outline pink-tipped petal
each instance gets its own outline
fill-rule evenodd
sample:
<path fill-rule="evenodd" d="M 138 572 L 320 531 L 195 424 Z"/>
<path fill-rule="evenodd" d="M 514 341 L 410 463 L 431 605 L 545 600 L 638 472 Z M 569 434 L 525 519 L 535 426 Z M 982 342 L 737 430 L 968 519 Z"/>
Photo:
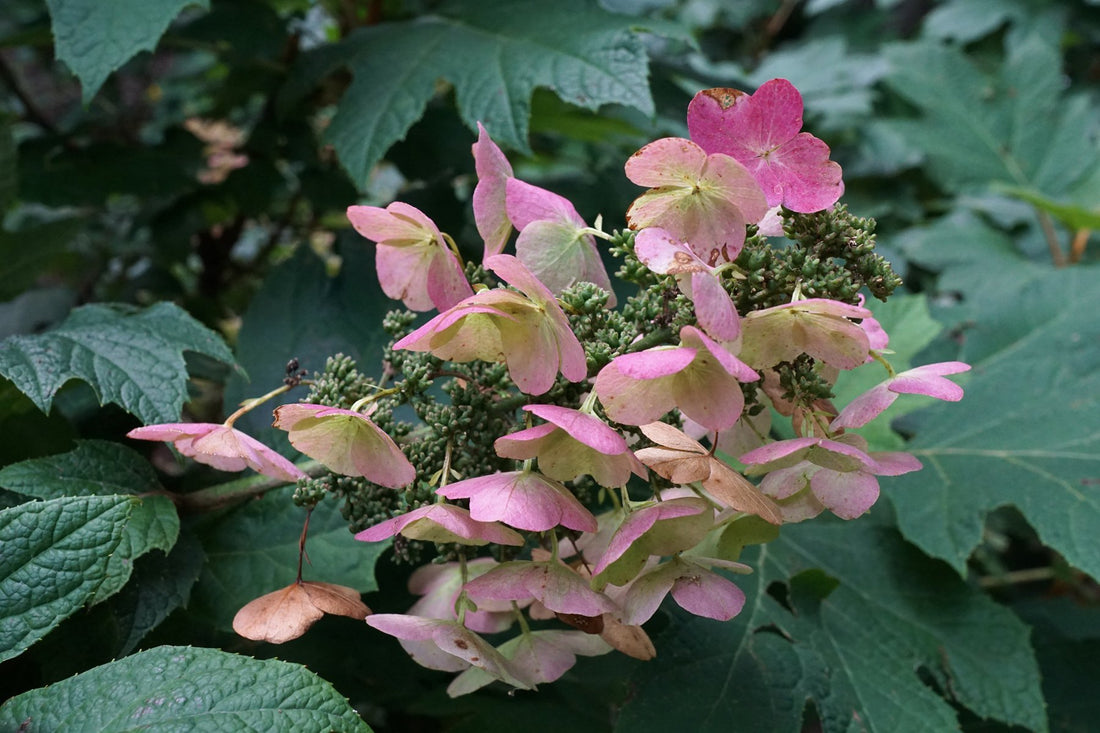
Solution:
<path fill-rule="evenodd" d="M 484 258 L 501 253 L 506 245 L 512 229 L 506 210 L 506 182 L 513 177 L 512 168 L 502 151 L 491 139 L 482 125 L 478 122 L 479 137 L 472 147 L 478 179 L 472 198 L 474 216 L 477 229 L 484 241 Z"/>

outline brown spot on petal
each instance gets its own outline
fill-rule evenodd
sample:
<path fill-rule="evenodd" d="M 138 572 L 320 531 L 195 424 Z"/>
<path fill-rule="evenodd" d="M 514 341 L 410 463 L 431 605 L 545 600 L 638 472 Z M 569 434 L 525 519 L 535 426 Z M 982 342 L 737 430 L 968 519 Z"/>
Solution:
<path fill-rule="evenodd" d="M 682 265 L 688 265 L 694 263 L 694 259 L 688 253 L 680 251 L 674 252 L 674 260 L 678 263 Z"/>
<path fill-rule="evenodd" d="M 604 616 L 600 616 L 590 617 L 577 614 L 561 613 L 556 613 L 557 618 L 561 621 L 587 634 L 593 635 L 602 633 L 604 629 Z"/>
<path fill-rule="evenodd" d="M 713 88 L 702 91 L 701 94 L 705 95 L 715 100 L 723 110 L 727 109 L 735 105 L 740 97 L 746 96 L 746 92 L 731 88 Z"/>
<path fill-rule="evenodd" d="M 468 645 L 463 639 L 459 638 L 454 640 L 455 645 L 460 649 L 464 650 L 468 649 Z"/>

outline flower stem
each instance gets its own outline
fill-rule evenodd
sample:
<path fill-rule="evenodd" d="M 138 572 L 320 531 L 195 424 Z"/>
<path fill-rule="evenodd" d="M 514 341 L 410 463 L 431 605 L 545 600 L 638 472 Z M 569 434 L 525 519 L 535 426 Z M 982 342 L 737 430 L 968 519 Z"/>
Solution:
<path fill-rule="evenodd" d="M 244 400 L 241 404 L 240 408 L 230 415 L 224 422 L 225 427 L 232 427 L 233 423 L 243 415 L 273 398 L 288 391 L 295 385 L 284 384 L 279 387 L 261 396 Z"/>
<path fill-rule="evenodd" d="M 169 492 L 163 492 L 177 507 L 182 514 L 199 514 L 214 511 L 251 498 L 256 498 L 273 489 L 285 486 L 288 482 L 282 479 L 261 475 L 255 475 L 212 486 L 201 490 L 184 494 Z M 317 477 L 326 472 L 327 468 L 317 461 L 310 460 L 297 466 L 310 477 Z"/>

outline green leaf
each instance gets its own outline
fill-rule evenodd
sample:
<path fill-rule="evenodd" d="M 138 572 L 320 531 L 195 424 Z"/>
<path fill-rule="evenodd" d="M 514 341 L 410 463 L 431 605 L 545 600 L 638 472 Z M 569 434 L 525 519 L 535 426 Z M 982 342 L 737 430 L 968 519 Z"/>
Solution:
<path fill-rule="evenodd" d="M 1011 50 L 997 77 L 986 76 L 959 49 L 928 42 L 891 45 L 884 51 L 893 68 L 886 80 L 893 90 L 920 108 L 922 120 L 897 121 L 894 126 L 927 155 L 928 170 L 950 190 L 983 188 L 994 181 L 1031 188 L 1055 197 L 1085 180 L 1100 160 L 1097 143 L 1088 141 L 1087 131 L 1095 119 L 1095 109 L 1086 97 L 1060 98 L 1062 84 L 1061 57 L 1058 50 L 1034 35 Z"/>
<path fill-rule="evenodd" d="M 118 633 L 118 645 L 114 655 L 120 657 L 130 653 L 150 630 L 155 628 L 174 611 L 188 604 L 192 588 L 199 578 L 204 560 L 201 544 L 191 534 L 183 533 L 168 554 L 152 553 L 141 558 L 135 563 L 132 581 L 107 603 Z"/>
<path fill-rule="evenodd" d="M 636 32 L 637 20 L 610 13 L 584 0 L 561 0 L 551 3 L 534 0 L 509 0 L 489 4 L 468 0 L 456 0 L 438 7 L 438 14 L 404 22 L 381 24 L 355 33 L 344 42 L 344 57 L 354 76 L 326 133 L 356 185 L 363 186 L 372 167 L 422 114 L 442 78 L 453 84 L 457 107 L 469 127 L 481 121 L 499 144 L 526 152 L 531 93 L 538 87 L 550 88 L 565 101 L 593 110 L 607 103 L 620 103 L 653 115 L 654 108 L 648 85 L 648 57 Z M 327 61 L 337 54 L 326 53 Z"/>
<path fill-rule="evenodd" d="M 0 545 L 5 549 L 0 555 L 0 661 L 18 655 L 93 597 L 115 568 L 112 560 L 126 539 L 130 517 L 141 500 L 126 496 L 92 496 L 72 498 L 66 497 L 44 502 L 31 502 L 0 511 Z"/>
<path fill-rule="evenodd" d="M 669 629 L 655 640 L 660 662 L 641 666 L 632 700 L 624 707 L 616 730 L 664 730 L 727 731 L 734 720 L 739 730 L 802 731 L 803 707 L 812 701 L 825 731 L 944 731 L 960 727 L 952 703 L 962 705 L 981 717 L 1045 731 L 1046 723 L 1037 665 L 1028 642 L 1028 630 L 1015 615 L 966 585 L 944 565 L 929 559 L 901 540 L 889 520 L 889 512 L 879 510 L 852 522 L 822 518 L 809 523 L 783 526 L 779 540 L 745 553 L 757 572 L 736 578 L 748 598 L 744 610 L 732 621 L 724 624 L 676 612 Z"/>
<path fill-rule="evenodd" d="M 194 590 L 190 609 L 220 628 L 229 629 L 236 611 L 255 598 L 294 582 L 298 565 L 298 543 L 306 513 L 291 501 L 293 486 L 267 493 L 261 498 L 226 513 L 203 528 L 200 534 L 207 558 L 200 581 Z M 318 505 L 311 515 L 306 550 L 310 562 L 304 568 L 304 578 L 349 586 L 363 593 L 378 590 L 373 565 L 390 543 L 364 543 L 354 539 L 335 502 L 329 499 Z"/>
<path fill-rule="evenodd" d="M 77 441 L 77 448 L 67 453 L 29 460 L 7 466 L 0 471 L 0 486 L 23 495 L 40 499 L 50 499 L 66 496 L 83 496 L 144 493 L 162 489 L 155 471 L 146 459 L 137 452 L 117 443 L 95 440 Z"/>
<path fill-rule="evenodd" d="M 259 660 L 210 649 L 165 646 L 148 650 L 93 669 L 45 688 L 32 690 L 7 701 L 0 709 L 0 728 L 13 731 L 30 720 L 32 730 L 107 731 L 165 730 L 367 731 L 371 730 L 332 686 L 302 666 L 274 660 Z"/>
<path fill-rule="evenodd" d="M 152 51 L 167 28 L 183 8 L 195 5 L 207 10 L 210 0 L 113 0 L 107 3 L 96 0 L 47 0 L 53 31 L 56 57 L 65 63 L 81 81 L 85 104 L 92 99 L 109 75 L 140 51 Z"/>
<path fill-rule="evenodd" d="M 1069 563 L 1097 578 L 1100 574 L 1100 487 L 1095 480 L 1100 471 L 1100 325 L 1095 316 L 1100 308 L 1099 268 L 1077 267 L 1059 271 L 1040 270 L 1040 275 L 1019 289 L 991 290 L 970 314 L 970 327 L 963 333 L 958 358 L 974 365 L 961 403 L 937 405 L 918 414 L 917 437 L 907 448 L 923 461 L 925 470 L 883 482 L 897 509 L 902 533 L 928 553 L 944 559 L 962 574 L 971 551 L 980 542 L 985 515 L 999 506 L 1016 505 L 1045 543 L 1062 554 Z"/>
<path fill-rule="evenodd" d="M 147 424 L 177 421 L 187 396 L 187 374 L 182 352 L 186 350 L 201 353 L 228 364 L 235 364 L 233 357 L 221 338 L 174 304 L 161 302 L 144 310 L 98 304 L 77 308 L 55 329 L 40 335 L 12 336 L 0 342 L 0 373 L 7 377 L 44 412 L 49 411 L 56 393 L 70 379 L 79 379 L 90 384 L 102 404 L 112 402 L 131 412 Z"/>

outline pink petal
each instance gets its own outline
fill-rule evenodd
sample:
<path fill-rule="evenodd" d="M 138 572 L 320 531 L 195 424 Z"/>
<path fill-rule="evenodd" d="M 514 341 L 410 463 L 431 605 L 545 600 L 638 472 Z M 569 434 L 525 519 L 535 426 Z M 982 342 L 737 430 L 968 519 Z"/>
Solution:
<path fill-rule="evenodd" d="M 195 437 L 223 427 L 221 423 L 167 423 L 165 424 L 156 424 L 133 429 L 126 434 L 129 438 L 144 440 L 171 442 L 183 437 Z"/>
<path fill-rule="evenodd" d="M 466 563 L 464 579 L 461 567 L 457 562 L 440 565 L 429 564 L 416 569 L 409 579 L 409 591 L 422 597 L 407 611 L 408 615 L 451 620 L 457 620 L 455 605 L 464 581 L 477 577 L 499 564 L 491 558 L 475 558 Z M 515 620 L 511 603 L 487 601 L 479 604 L 477 612 L 467 609 L 464 624 L 471 630 L 480 633 L 499 633 L 511 627 Z"/>
<path fill-rule="evenodd" d="M 668 186 L 690 186 L 699 178 L 706 162 L 707 154 L 698 144 L 687 139 L 669 137 L 653 141 L 634 153 L 625 163 L 625 172 L 628 179 L 638 185 L 653 188 Z"/>
<path fill-rule="evenodd" d="M 746 465 L 763 465 L 792 456 L 809 447 L 819 445 L 821 438 L 804 437 L 773 442 L 742 455 L 739 460 Z"/>
<path fill-rule="evenodd" d="M 740 334 L 740 318 L 729 294 L 722 285 L 718 277 L 708 272 L 695 272 L 691 278 L 691 297 L 694 303 L 696 316 L 700 326 L 713 338 L 725 341 L 735 340 Z"/>
<path fill-rule="evenodd" d="M 853 519 L 865 513 L 875 502 L 879 495 L 879 487 L 877 479 L 872 474 L 861 472 L 838 472 L 824 469 L 815 473 L 811 479 L 811 489 L 815 497 L 826 507 L 839 517 L 846 519 Z"/>
<path fill-rule="evenodd" d="M 658 227 L 648 227 L 638 232 L 634 241 L 635 253 L 639 260 L 651 270 L 660 274 L 676 274 L 700 272 L 709 272 L 711 268 L 691 250 L 688 245 L 674 238 L 665 230 Z"/>
<path fill-rule="evenodd" d="M 529 270 L 555 294 L 559 294 L 577 282 L 592 282 L 609 293 L 608 307 L 613 307 L 616 303 L 611 283 L 592 236 L 580 233 L 576 224 L 551 220 L 537 220 L 528 224 L 521 232 L 516 244 L 517 256 Z"/>
<path fill-rule="evenodd" d="M 682 517 L 700 515 L 708 509 L 706 502 L 698 497 L 663 501 L 631 512 L 617 529 L 600 561 L 592 570 L 592 575 L 596 576 L 621 557 L 660 521 Z M 683 542 L 673 542 L 672 547 L 646 548 L 654 554 L 668 554 L 681 551 L 695 544 L 694 542 L 686 546 L 680 546 Z M 697 541 L 700 537 L 691 537 Z"/>
<path fill-rule="evenodd" d="M 626 452 L 628 448 L 625 439 L 616 431 L 595 416 L 569 408 L 555 405 L 527 405 L 523 409 L 559 427 L 575 439 L 604 454 L 615 455 Z"/>
<path fill-rule="evenodd" d="M 914 455 L 903 452 L 875 452 L 871 456 L 874 462 L 874 474 L 894 476 L 919 470 L 923 467 L 921 463 Z"/>
<path fill-rule="evenodd" d="M 587 226 L 570 201 L 559 195 L 515 178 L 509 178 L 506 183 L 507 199 L 507 213 L 516 229 L 521 231 L 534 221 L 547 220 L 573 224 L 577 229 Z"/>
<path fill-rule="evenodd" d="M 470 498 L 470 513 L 474 519 L 487 522 L 500 521 L 515 528 L 533 531 L 545 531 L 560 524 L 569 528 L 587 532 L 597 532 L 598 525 L 594 516 L 562 485 L 533 472 L 517 471 L 467 479 L 440 488 L 437 493 L 449 499 Z"/>
<path fill-rule="evenodd" d="M 746 598 L 744 592 L 737 586 L 727 579 L 696 565 L 684 562 L 685 568 L 672 586 L 671 594 L 678 605 L 695 615 L 722 621 L 731 619 L 742 611 Z"/>
<path fill-rule="evenodd" d="M 478 122 L 479 139 L 472 147 L 478 179 L 472 198 L 473 210 L 477 229 L 484 241 L 484 258 L 500 253 L 506 245 L 512 229 L 506 210 L 506 183 L 513 175 L 512 168 L 500 148 L 492 141 L 482 125 Z"/>
<path fill-rule="evenodd" d="M 598 616 L 603 613 L 617 610 L 615 604 L 603 594 L 592 590 L 585 579 L 569 568 L 556 562 L 517 561 L 505 563 L 466 584 L 465 588 L 470 597 L 476 602 L 480 599 L 503 600 L 525 600 L 533 598 L 552 611 L 585 616 Z"/>
<path fill-rule="evenodd" d="M 524 544 L 523 538 L 517 533 L 497 523 L 480 522 L 471 518 L 468 511 L 460 507 L 444 504 L 433 504 L 412 511 L 381 523 L 356 534 L 356 540 L 375 542 L 402 533 L 411 538 L 436 542 L 461 542 L 465 544 L 483 545 L 491 543 L 520 546 Z M 403 532 L 413 526 L 426 524 L 430 526 L 417 531 Z"/>
<path fill-rule="evenodd" d="M 829 208 L 837 202 L 844 192 L 841 166 L 830 159 L 830 149 L 823 141 L 808 133 L 801 133 L 760 159 L 765 163 L 757 178 L 765 192 L 778 188 L 781 192 L 781 199 L 775 200 L 769 196 L 769 206 L 780 202 L 791 210 L 803 213 L 811 213 Z"/>
<path fill-rule="evenodd" d="M 968 371 L 971 365 L 960 362 L 942 362 L 922 366 L 902 372 L 889 382 L 889 390 L 896 393 L 909 394 L 921 394 L 947 401 L 960 401 L 963 395 L 963 389 L 953 382 L 942 376 Z"/>
<path fill-rule="evenodd" d="M 375 483 L 390 488 L 400 488 L 406 486 L 416 478 L 416 470 L 393 440 L 364 415 L 357 412 L 320 405 L 293 403 L 276 407 L 274 427 L 288 431 L 291 444 L 307 455 L 323 463 L 334 472 L 349 476 L 362 476 Z"/>
<path fill-rule="evenodd" d="M 696 359 L 697 349 L 685 346 L 671 348 L 659 347 L 644 351 L 620 355 L 612 361 L 616 366 L 616 371 L 630 379 L 647 380 L 656 379 L 676 374 L 687 368 Z"/>
<path fill-rule="evenodd" d="M 852 428 L 857 428 L 865 425 L 884 411 L 897 399 L 897 394 L 889 390 L 887 382 L 876 386 L 856 397 L 837 415 L 830 424 L 831 429 Z"/>
<path fill-rule="evenodd" d="M 192 457 L 197 461 L 224 471 L 240 471 L 247 467 L 265 475 L 291 482 L 306 475 L 292 463 L 275 451 L 251 437 L 233 428 L 222 425 L 199 423 L 197 429 L 184 433 L 184 424 L 152 425 L 131 431 L 128 435 L 135 438 L 151 440 L 165 439 L 151 437 L 159 434 L 163 435 L 180 434 L 178 438 L 168 438 L 182 454 Z"/>

